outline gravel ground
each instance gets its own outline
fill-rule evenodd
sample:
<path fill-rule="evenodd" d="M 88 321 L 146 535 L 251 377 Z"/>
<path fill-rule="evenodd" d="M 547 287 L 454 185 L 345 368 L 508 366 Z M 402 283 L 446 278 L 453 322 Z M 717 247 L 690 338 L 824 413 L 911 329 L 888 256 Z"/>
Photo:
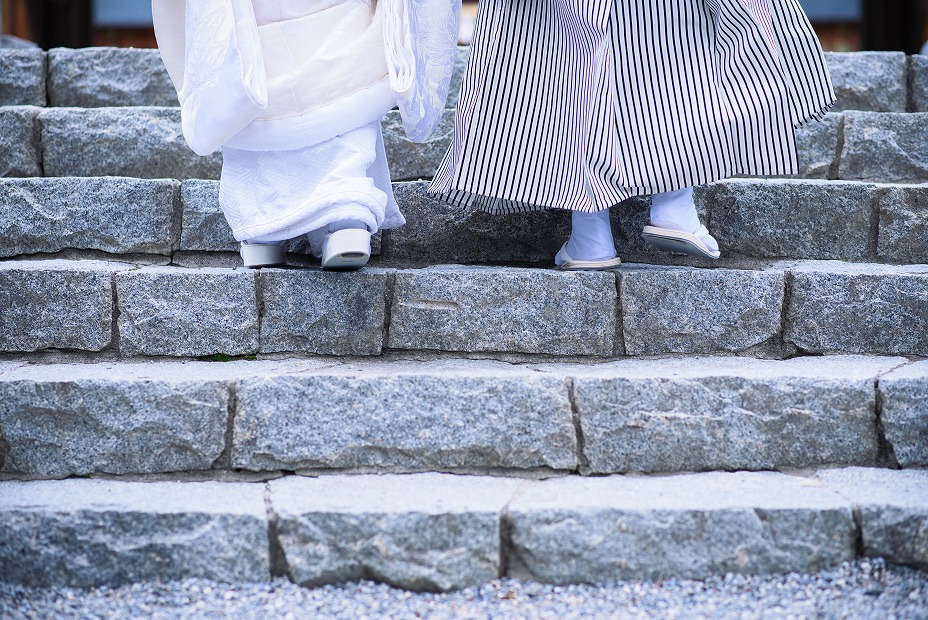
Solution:
<path fill-rule="evenodd" d="M 729 619 L 818 618 L 928 619 L 928 573 L 907 568 L 888 565 L 877 559 L 848 563 L 818 574 L 765 577 L 728 576 L 701 581 L 623 582 L 608 586 L 580 586 L 558 587 L 502 579 L 486 585 L 449 594 L 426 594 L 412 593 L 369 582 L 344 586 L 304 589 L 281 579 L 265 584 L 234 586 L 194 579 L 172 584 L 148 584 L 87 590 L 65 589 L 36 589 L 0 584 L 0 618 L 14 620 L 29 618 L 82 619 L 109 618 L 215 618 L 258 619 L 343 618 L 353 620 L 380 618 L 480 619 L 493 618 L 541 618 L 559 620 L 578 618 L 698 618 Z"/>

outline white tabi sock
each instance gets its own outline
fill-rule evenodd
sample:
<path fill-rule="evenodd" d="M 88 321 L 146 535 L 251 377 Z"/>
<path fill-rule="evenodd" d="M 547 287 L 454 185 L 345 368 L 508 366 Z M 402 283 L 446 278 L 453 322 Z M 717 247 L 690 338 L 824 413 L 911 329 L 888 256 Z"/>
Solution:
<path fill-rule="evenodd" d="M 693 197 L 693 189 L 691 187 L 669 192 L 657 193 L 652 196 L 652 205 L 650 211 L 650 222 L 652 226 L 690 233 L 695 233 L 701 226 Z M 714 237 L 707 235 L 701 239 L 710 250 L 718 251 L 718 244 Z"/>
<path fill-rule="evenodd" d="M 595 213 L 588 213 L 576 211 L 572 212 L 572 227 L 571 234 L 566 246 L 567 253 L 571 259 L 585 261 L 606 260 L 615 258 L 616 254 L 609 216 L 609 209 L 603 209 Z M 563 262 L 556 259 L 555 263 L 559 265 Z"/>
<path fill-rule="evenodd" d="M 369 230 L 366 224 L 359 220 L 347 219 L 331 223 L 327 227 L 327 232 L 332 233 L 342 230 L 350 229 Z"/>

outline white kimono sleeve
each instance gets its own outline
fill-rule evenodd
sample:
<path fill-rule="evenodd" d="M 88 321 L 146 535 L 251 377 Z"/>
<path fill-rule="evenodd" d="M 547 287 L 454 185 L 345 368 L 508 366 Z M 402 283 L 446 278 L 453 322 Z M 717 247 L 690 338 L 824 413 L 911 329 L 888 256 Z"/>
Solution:
<path fill-rule="evenodd" d="M 392 87 L 407 136 L 411 141 L 422 142 L 429 137 L 441 119 L 450 86 L 458 37 L 462 0 L 379 0 L 378 10 L 383 11 L 387 62 Z"/>
<path fill-rule="evenodd" d="M 217 150 L 256 118 L 268 105 L 266 76 L 252 0 L 153 0 L 153 14 L 156 34 L 163 59 L 177 91 L 181 107 L 183 134 L 190 148 L 199 155 L 207 155 Z"/>

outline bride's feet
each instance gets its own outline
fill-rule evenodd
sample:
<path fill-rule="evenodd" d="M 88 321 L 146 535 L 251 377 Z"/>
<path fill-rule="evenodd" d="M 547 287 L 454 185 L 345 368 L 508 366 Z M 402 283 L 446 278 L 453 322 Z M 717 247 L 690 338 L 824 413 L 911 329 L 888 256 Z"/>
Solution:
<path fill-rule="evenodd" d="M 644 227 L 642 235 L 645 241 L 666 251 L 718 259 L 721 255 L 717 241 L 701 223 L 698 216 L 693 198 L 692 187 L 653 195 L 650 213 L 650 226 Z"/>
<path fill-rule="evenodd" d="M 572 212 L 572 228 L 570 237 L 555 256 L 555 265 L 565 270 L 595 270 L 619 266 L 621 261 L 616 254 L 609 217 L 609 209 L 604 209 L 595 213 Z"/>

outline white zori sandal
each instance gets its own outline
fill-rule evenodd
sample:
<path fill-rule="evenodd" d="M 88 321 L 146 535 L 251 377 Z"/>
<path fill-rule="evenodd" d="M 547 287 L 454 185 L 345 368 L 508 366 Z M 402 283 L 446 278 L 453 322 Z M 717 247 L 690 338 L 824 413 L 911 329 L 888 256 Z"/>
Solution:
<path fill-rule="evenodd" d="M 240 254 L 246 268 L 256 268 L 278 266 L 286 264 L 286 253 L 283 243 L 255 243 L 244 241 L 240 245 Z"/>
<path fill-rule="evenodd" d="M 701 225 L 694 233 L 688 233 L 683 231 L 654 226 L 644 226 L 642 234 L 645 241 L 665 251 L 705 257 L 713 259 L 719 259 L 721 254 L 719 250 L 714 250 L 707 245 L 708 238 L 713 239 L 705 226 Z"/>
<path fill-rule="evenodd" d="M 717 241 L 701 223 L 699 219 L 693 197 L 693 189 L 689 187 L 674 191 L 653 194 L 650 212 L 650 225 L 643 228 L 642 234 L 645 241 L 665 251 L 718 259 L 721 255 Z"/>
<path fill-rule="evenodd" d="M 621 259 L 617 257 L 595 260 L 575 260 L 568 254 L 567 247 L 567 242 L 565 242 L 560 249 L 555 258 L 555 263 L 560 270 L 598 270 L 621 266 Z"/>
<path fill-rule="evenodd" d="M 360 269 L 366 265 L 371 255 L 371 234 L 367 229 L 348 228 L 330 233 L 324 244 L 321 260 L 322 270 L 339 271 L 347 271 Z"/>

